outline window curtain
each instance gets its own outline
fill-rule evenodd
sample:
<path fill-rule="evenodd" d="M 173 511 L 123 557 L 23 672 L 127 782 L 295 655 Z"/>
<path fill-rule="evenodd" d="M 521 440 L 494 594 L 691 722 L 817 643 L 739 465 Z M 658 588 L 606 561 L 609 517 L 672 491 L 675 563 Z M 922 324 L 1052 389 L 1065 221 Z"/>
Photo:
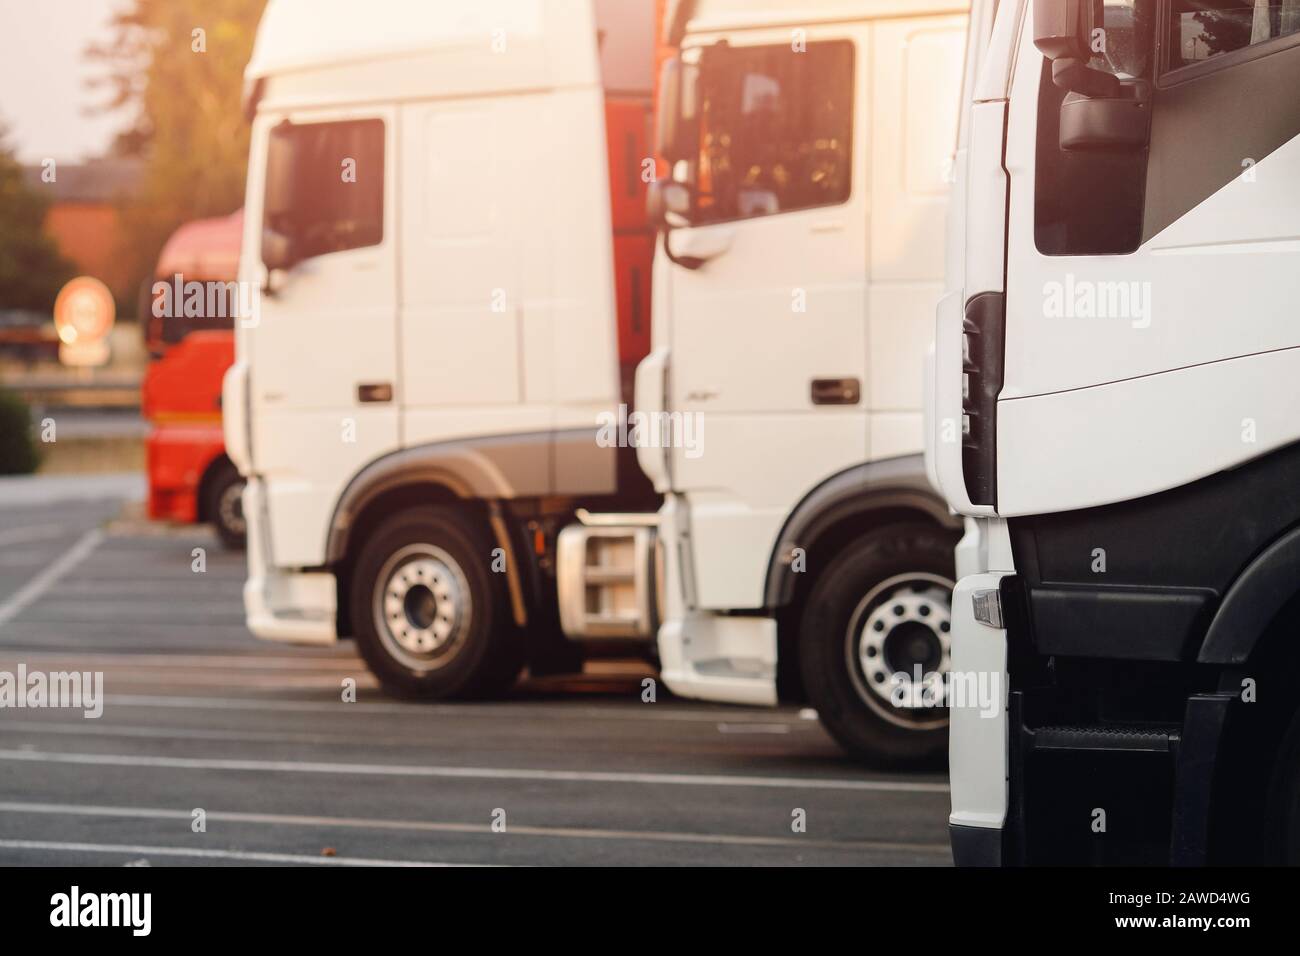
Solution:
<path fill-rule="evenodd" d="M 1294 33 L 1300 32 L 1300 0 L 1282 0 L 1281 7 L 1281 18 L 1279 35 L 1284 36 Z"/>
<path fill-rule="evenodd" d="M 1258 44 L 1270 39 L 1273 35 L 1271 27 L 1271 0 L 1255 0 L 1253 16 L 1251 44 Z"/>

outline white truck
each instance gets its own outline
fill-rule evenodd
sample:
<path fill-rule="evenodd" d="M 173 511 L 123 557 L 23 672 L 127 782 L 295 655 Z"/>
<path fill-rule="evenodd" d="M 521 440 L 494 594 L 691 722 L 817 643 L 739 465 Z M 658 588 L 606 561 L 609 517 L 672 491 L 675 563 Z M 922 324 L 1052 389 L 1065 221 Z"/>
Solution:
<path fill-rule="evenodd" d="M 951 709 L 952 845 L 958 864 L 1300 862 L 1300 435 L 1300 336 L 1290 292 L 1300 293 L 1294 224 L 1300 220 L 1300 115 L 1292 81 L 1300 76 L 1300 3 L 1245 0 L 1003 0 L 965 99 L 948 292 L 938 312 L 927 447 L 930 465 L 950 504 L 969 520 L 953 607 L 952 681 L 990 690 Z"/>
<path fill-rule="evenodd" d="M 443 697 L 488 693 L 514 680 L 522 666 L 572 668 L 575 648 L 559 634 L 554 581 L 558 531 L 573 524 L 596 596 L 589 610 L 579 594 L 583 629 L 596 638 L 618 641 L 650 627 L 603 598 L 633 587 L 647 593 L 650 568 L 621 561 L 631 542 L 647 539 L 659 499 L 636 467 L 635 450 L 600 441 L 598 421 L 629 393 L 636 359 L 648 349 L 650 267 L 655 233 L 647 228 L 642 170 L 649 148 L 655 45 L 654 0 L 484 0 L 435 4 L 416 0 L 270 0 L 245 77 L 252 132 L 241 280 L 262 289 L 258 314 L 239 323 L 236 361 L 224 383 L 226 448 L 248 480 L 249 573 L 244 592 L 248 627 L 264 639 L 324 645 L 350 635 L 385 689 L 398 694 Z M 607 515 L 630 509 L 639 525 L 614 527 Z M 588 510 L 604 516 L 590 532 L 574 519 Z"/>
<path fill-rule="evenodd" d="M 668 5 L 669 40 L 678 53 L 663 73 L 660 145 L 673 171 L 653 187 L 654 222 L 665 227 L 655 262 L 651 354 L 637 367 L 634 402 L 617 371 L 631 367 L 610 238 L 619 231 L 619 170 L 650 180 L 652 167 L 608 127 L 610 97 L 651 94 L 654 7 L 622 0 L 523 0 L 431 5 L 382 0 L 357 13 L 350 3 L 271 0 L 248 72 L 254 113 L 242 279 L 266 289 L 257 321 L 241 329 L 225 396 L 227 447 L 248 479 L 249 577 L 244 593 L 250 628 L 261 638 L 325 644 L 350 635 L 386 689 L 437 698 L 490 692 L 513 680 L 521 666 L 570 667 L 580 653 L 659 653 L 666 683 L 681 695 L 752 704 L 804 697 L 851 753 L 893 763 L 932 758 L 943 749 L 947 714 L 927 696 L 946 665 L 953 544 L 960 526 L 924 478 L 921 365 L 942 276 L 942 234 L 966 21 L 966 1 L 824 0 L 815 5 L 717 0 Z"/>
<path fill-rule="evenodd" d="M 637 372 L 637 407 L 700 417 L 706 451 L 643 449 L 640 463 L 665 498 L 658 531 L 664 557 L 664 614 L 658 637 L 663 679 L 679 695 L 748 704 L 807 701 L 836 739 L 854 756 L 895 764 L 930 759 L 945 746 L 947 717 L 936 684 L 948 661 L 952 547 L 960 527 L 924 478 L 922 369 L 942 282 L 948 163 L 955 143 L 968 2 L 825 0 L 819 3 L 697 1 L 670 5 L 666 26 L 677 53 L 666 69 L 659 99 L 659 146 L 672 174 L 651 187 L 665 229 L 656 261 L 652 352 Z"/>

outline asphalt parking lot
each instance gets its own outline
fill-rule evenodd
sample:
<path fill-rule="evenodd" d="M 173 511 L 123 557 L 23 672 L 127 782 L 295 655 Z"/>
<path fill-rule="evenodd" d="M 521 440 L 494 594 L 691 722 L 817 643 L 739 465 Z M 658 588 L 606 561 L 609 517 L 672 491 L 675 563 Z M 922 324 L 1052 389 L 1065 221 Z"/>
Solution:
<path fill-rule="evenodd" d="M 637 662 L 602 663 L 580 677 L 523 681 L 506 700 L 463 704 L 408 704 L 383 697 L 347 643 L 329 651 L 272 645 L 256 641 L 242 625 L 243 556 L 224 552 L 204 528 L 159 528 L 132 516 L 120 499 L 16 494 L 0 489 L 0 670 L 103 672 L 103 716 L 88 719 L 78 710 L 0 708 L 0 864 L 115 865 L 239 864 L 544 865 L 947 865 L 947 782 L 944 774 L 881 774 L 848 765 L 809 713 L 726 708 L 672 699 L 661 690 L 655 703 L 641 701 L 642 680 L 654 672 Z M 193 571 L 194 548 L 205 548 L 206 571 Z M 356 682 L 356 701 L 344 701 L 349 679 Z"/>

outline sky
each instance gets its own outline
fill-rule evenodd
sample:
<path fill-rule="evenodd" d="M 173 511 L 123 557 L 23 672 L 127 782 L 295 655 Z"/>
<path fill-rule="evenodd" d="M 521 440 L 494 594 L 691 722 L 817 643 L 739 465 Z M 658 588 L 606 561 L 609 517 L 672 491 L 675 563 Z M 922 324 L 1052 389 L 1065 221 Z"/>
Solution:
<path fill-rule="evenodd" d="M 87 62 L 83 54 L 87 46 L 107 38 L 107 23 L 123 0 L 0 0 L 0 122 L 9 125 L 9 140 L 23 163 L 38 163 L 46 158 L 72 163 L 103 152 L 127 120 L 121 115 L 87 115 L 84 110 L 105 98 L 107 91 L 87 89 L 84 81 L 102 71 Z"/>

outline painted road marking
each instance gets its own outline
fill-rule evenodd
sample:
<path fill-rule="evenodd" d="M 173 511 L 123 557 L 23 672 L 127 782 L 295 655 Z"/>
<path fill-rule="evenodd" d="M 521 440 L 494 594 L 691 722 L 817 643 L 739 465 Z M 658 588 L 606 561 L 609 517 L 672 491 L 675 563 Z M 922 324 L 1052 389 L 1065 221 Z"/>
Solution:
<path fill-rule="evenodd" d="M 107 694 L 106 703 L 143 707 L 171 707 L 185 709 L 273 710 L 295 712 L 335 712 L 385 714 L 425 714 L 512 718 L 525 717 L 625 720 L 662 720 L 716 724 L 718 720 L 719 709 L 703 710 L 671 709 L 662 705 L 630 705 L 625 708 L 604 708 L 561 705 L 549 707 L 531 707 L 507 704 L 501 705 L 469 703 L 446 705 L 411 703 L 358 702 L 349 704 L 341 702 L 291 701 L 220 697 L 153 695 L 119 695 Z M 727 715 L 730 724 L 751 720 L 762 723 L 772 723 L 774 714 L 762 711 L 751 715 L 740 712 Z"/>
<path fill-rule="evenodd" d="M 87 558 L 104 539 L 103 531 L 97 528 L 86 533 L 70 548 L 28 582 L 0 606 L 0 628 L 6 623 L 39 598 L 77 565 Z"/>
<path fill-rule="evenodd" d="M 580 839 L 593 839 L 748 846 L 808 847 L 855 850 L 913 851 L 927 853 L 950 853 L 948 843 L 912 843 L 893 841 L 819 840 L 802 837 L 785 837 L 610 829 L 522 826 L 511 822 L 504 835 Z M 499 835 L 488 824 L 260 813 L 206 810 L 205 816 L 208 821 L 322 828 L 391 830 L 417 832 Z M 105 817 L 150 820 L 192 820 L 192 811 L 184 810 L 97 805 L 0 802 L 0 812 Z"/>
<path fill-rule="evenodd" d="M 0 849 L 23 849 L 67 852 L 122 853 L 140 856 L 158 856 L 206 859 L 220 859 L 283 864 L 376 867 L 460 867 L 477 865 L 466 864 L 384 859 L 315 856 L 297 854 L 189 848 L 169 846 L 158 846 L 0 839 Z"/>
<path fill-rule="evenodd" d="M 588 771 L 348 763 L 308 761 L 196 758 L 134 755 L 61 753 L 27 750 L 0 750 L 0 760 L 94 766 L 144 767 L 162 769 L 213 770 L 270 773 L 276 772 L 430 778 L 517 780 L 653 785 L 919 793 L 949 793 L 947 784 L 895 781 L 712 774 L 642 773 L 607 771 Z"/>

